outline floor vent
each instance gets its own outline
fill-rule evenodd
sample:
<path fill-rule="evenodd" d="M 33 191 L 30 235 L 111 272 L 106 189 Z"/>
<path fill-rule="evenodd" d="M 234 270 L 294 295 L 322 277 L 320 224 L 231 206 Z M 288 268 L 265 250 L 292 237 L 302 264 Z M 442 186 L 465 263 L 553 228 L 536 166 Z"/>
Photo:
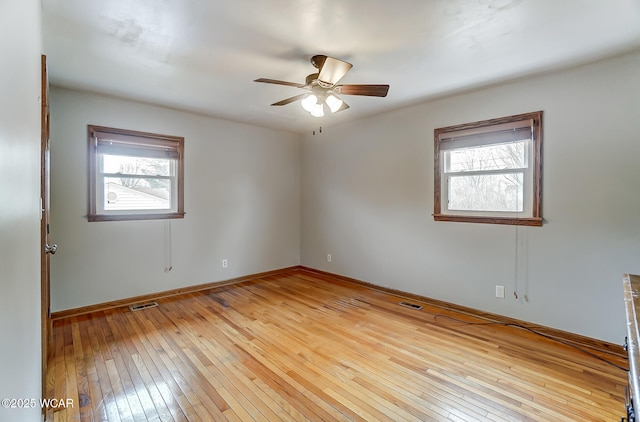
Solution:
<path fill-rule="evenodd" d="M 413 309 L 420 310 L 423 308 L 421 305 L 419 305 L 407 302 L 401 301 L 403 302 L 399 302 L 399 305 Z"/>
<path fill-rule="evenodd" d="M 130 310 L 133 311 L 137 311 L 158 306 L 159 305 L 155 302 L 152 302 L 148 303 L 130 306 Z"/>

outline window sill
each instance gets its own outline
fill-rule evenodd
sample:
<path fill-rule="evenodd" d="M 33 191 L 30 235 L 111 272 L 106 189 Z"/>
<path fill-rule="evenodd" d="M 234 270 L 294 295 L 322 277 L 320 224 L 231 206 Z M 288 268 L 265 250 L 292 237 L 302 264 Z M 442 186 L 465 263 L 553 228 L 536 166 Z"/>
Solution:
<path fill-rule="evenodd" d="M 171 219 L 182 219 L 186 213 L 180 212 L 181 213 L 143 214 L 125 214 L 103 215 L 105 214 L 97 215 L 88 215 L 87 217 L 89 222 L 108 221 L 118 221 L 141 220 Z"/>
<path fill-rule="evenodd" d="M 438 221 L 461 222 L 472 223 L 499 224 L 506 225 L 516 225 L 542 227 L 543 223 L 543 219 L 540 217 L 522 218 L 500 217 L 486 217 L 464 216 L 444 214 L 433 214 L 434 220 Z"/>

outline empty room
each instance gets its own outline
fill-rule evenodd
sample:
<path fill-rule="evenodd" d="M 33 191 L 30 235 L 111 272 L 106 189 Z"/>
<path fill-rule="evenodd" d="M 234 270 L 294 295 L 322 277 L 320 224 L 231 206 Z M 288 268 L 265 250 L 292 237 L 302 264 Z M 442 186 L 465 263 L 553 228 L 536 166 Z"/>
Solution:
<path fill-rule="evenodd" d="M 154 1 L 8 0 L 0 5 L 2 64 L 0 68 L 0 334 L 0 421 L 632 421 L 640 401 L 640 349 L 635 307 L 640 301 L 640 65 L 640 3 L 631 0 L 341 1 Z"/>

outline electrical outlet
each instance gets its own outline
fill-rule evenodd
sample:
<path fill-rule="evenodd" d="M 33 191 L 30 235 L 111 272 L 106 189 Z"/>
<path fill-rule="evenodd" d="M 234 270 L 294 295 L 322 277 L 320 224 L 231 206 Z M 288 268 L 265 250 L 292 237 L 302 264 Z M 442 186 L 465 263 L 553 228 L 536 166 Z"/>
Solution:
<path fill-rule="evenodd" d="M 223 259 L 222 262 L 222 266 L 223 268 L 227 268 L 228 267 L 228 263 L 227 259 Z"/>
<path fill-rule="evenodd" d="M 327 262 L 332 262 L 332 258 L 331 254 L 327 254 Z"/>
<path fill-rule="evenodd" d="M 505 287 L 500 285 L 496 285 L 495 290 L 496 298 L 504 298 L 505 296 Z"/>

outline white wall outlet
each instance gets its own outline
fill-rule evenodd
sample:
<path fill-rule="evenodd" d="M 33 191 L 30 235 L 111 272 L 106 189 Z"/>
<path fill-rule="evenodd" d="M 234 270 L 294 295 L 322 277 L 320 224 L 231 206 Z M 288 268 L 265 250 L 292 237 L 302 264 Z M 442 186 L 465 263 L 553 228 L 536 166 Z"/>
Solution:
<path fill-rule="evenodd" d="M 497 298 L 504 298 L 505 296 L 505 287 L 501 285 L 496 285 L 495 290 L 496 299 Z"/>
<path fill-rule="evenodd" d="M 223 259 L 222 262 L 222 266 L 223 268 L 227 268 L 228 267 L 228 263 L 227 259 Z"/>
<path fill-rule="evenodd" d="M 331 254 L 327 254 L 327 262 L 332 262 L 332 258 Z"/>

